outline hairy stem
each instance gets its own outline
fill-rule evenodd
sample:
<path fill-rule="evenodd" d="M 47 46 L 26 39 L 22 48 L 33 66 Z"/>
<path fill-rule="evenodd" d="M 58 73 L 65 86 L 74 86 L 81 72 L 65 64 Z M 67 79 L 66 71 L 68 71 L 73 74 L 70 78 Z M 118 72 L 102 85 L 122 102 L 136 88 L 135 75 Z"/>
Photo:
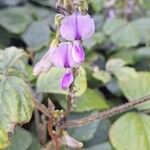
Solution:
<path fill-rule="evenodd" d="M 75 83 L 73 82 L 70 87 L 69 89 L 69 93 L 67 97 L 67 111 L 65 113 L 65 117 L 66 117 L 70 114 L 72 107 L 74 99 L 74 93 L 75 93 L 74 89 Z M 77 75 L 78 69 L 79 68 L 75 68 L 73 69 L 72 69 L 74 80 L 74 82 L 76 78 L 78 74 Z"/>
<path fill-rule="evenodd" d="M 47 107 L 39 102 L 38 101 L 33 95 L 33 101 L 36 108 L 46 116 L 49 118 L 53 117 L 52 116 L 51 113 Z"/>
<path fill-rule="evenodd" d="M 60 127 L 65 128 L 71 128 L 83 126 L 98 120 L 100 120 L 111 117 L 118 114 L 125 112 L 134 108 L 134 106 L 138 105 L 150 100 L 150 95 L 148 96 L 146 96 L 132 101 L 114 108 L 106 110 L 102 112 L 99 112 L 93 115 L 91 115 L 87 117 L 77 120 L 69 121 L 64 122 L 62 125 L 59 125 Z"/>

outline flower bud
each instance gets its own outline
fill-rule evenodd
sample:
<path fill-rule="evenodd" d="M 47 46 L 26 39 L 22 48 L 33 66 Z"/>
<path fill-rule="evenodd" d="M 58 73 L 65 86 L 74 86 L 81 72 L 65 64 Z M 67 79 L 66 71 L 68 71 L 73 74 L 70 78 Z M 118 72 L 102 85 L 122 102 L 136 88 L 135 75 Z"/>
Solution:
<path fill-rule="evenodd" d="M 87 12 L 88 8 L 88 4 L 87 0 L 81 0 L 80 3 L 79 7 L 78 7 L 80 12 L 83 13 Z"/>
<path fill-rule="evenodd" d="M 73 80 L 73 74 L 71 70 L 67 70 L 67 71 L 64 75 L 61 82 L 61 88 L 65 90 L 69 88 L 73 82 L 74 78 Z"/>
<path fill-rule="evenodd" d="M 62 14 L 56 14 L 55 19 L 54 17 L 54 22 L 55 26 L 60 26 L 61 22 L 64 17 Z"/>

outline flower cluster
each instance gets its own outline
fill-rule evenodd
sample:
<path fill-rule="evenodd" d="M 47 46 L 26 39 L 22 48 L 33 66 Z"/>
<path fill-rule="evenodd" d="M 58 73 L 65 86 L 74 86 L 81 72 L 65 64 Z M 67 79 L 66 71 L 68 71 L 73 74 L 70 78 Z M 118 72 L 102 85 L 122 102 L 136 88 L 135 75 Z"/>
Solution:
<path fill-rule="evenodd" d="M 61 87 L 64 89 L 68 89 L 74 80 L 74 77 L 72 72 L 72 68 L 78 67 L 85 59 L 85 53 L 83 48 L 81 44 L 82 40 L 89 38 L 94 33 L 95 29 L 95 25 L 94 21 L 89 14 L 83 15 L 79 12 L 77 11 L 72 14 L 73 15 L 67 16 L 62 20 L 61 25 L 59 30 L 61 37 L 66 41 L 60 43 L 56 46 L 51 46 L 49 50 L 44 56 L 36 65 L 33 71 L 35 75 L 37 75 L 43 72 L 47 72 L 52 66 L 58 67 L 62 67 L 66 68 L 66 73 L 63 75 L 61 83 Z"/>

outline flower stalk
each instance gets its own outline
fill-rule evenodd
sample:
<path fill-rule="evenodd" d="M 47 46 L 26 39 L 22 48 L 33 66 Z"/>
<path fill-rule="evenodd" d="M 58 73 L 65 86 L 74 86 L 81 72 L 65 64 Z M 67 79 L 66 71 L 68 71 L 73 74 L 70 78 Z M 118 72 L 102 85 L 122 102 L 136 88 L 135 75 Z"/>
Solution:
<path fill-rule="evenodd" d="M 63 121 L 62 123 L 62 118 L 57 124 L 57 126 L 63 128 L 73 128 L 83 126 L 94 122 L 95 121 L 101 120 L 112 117 L 116 115 L 130 110 L 136 108 L 134 107 L 140 104 L 142 104 L 146 102 L 150 101 L 150 95 L 147 96 L 143 97 L 142 97 L 138 99 L 132 99 L 131 101 L 116 107 L 114 107 L 110 109 L 100 112 L 94 114 L 90 116 L 77 120 L 67 121 Z M 49 109 L 44 106 L 44 105 L 39 102 L 38 101 L 34 96 L 33 98 L 35 99 L 33 99 L 35 107 L 46 116 L 49 118 L 51 117 L 51 114 L 49 113 Z"/>
<path fill-rule="evenodd" d="M 96 113 L 87 117 L 77 120 L 69 121 L 65 122 L 61 125 L 59 125 L 60 127 L 65 128 L 71 128 L 83 126 L 96 121 L 101 120 L 108 118 L 109 118 L 118 114 L 128 111 L 132 109 L 134 109 L 134 107 L 145 102 L 150 101 L 150 95 L 148 96 L 147 96 L 134 100 L 132 100 L 132 101 L 122 105 L 115 107 L 112 108 L 101 112 Z"/>

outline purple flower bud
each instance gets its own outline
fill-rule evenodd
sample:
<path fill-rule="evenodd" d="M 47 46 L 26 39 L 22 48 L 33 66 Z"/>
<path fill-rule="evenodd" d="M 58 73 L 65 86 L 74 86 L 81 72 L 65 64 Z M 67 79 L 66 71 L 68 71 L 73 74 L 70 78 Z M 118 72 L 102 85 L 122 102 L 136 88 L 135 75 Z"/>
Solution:
<path fill-rule="evenodd" d="M 84 51 L 80 43 L 81 42 L 75 41 L 74 43 L 68 42 L 60 43 L 58 47 L 52 51 L 51 56 L 51 60 L 54 66 L 59 67 L 72 68 L 78 65 L 84 61 L 85 60 L 85 56 Z"/>
<path fill-rule="evenodd" d="M 71 70 L 67 70 L 67 71 L 64 75 L 61 81 L 61 88 L 65 90 L 69 88 L 73 82 L 74 78 L 73 80 L 73 75 Z"/>
<path fill-rule="evenodd" d="M 49 50 L 42 58 L 35 66 L 33 70 L 33 74 L 36 75 L 38 75 L 43 72 L 48 72 L 49 70 L 52 66 L 51 59 L 50 61 L 51 55 L 51 51 L 54 49 L 50 48 Z"/>
<path fill-rule="evenodd" d="M 94 32 L 95 30 L 95 25 L 94 21 L 91 17 L 91 16 L 87 14 L 88 15 L 81 15 L 81 14 L 77 12 L 72 15 L 65 17 L 65 18 L 62 22 L 62 24 L 60 28 L 60 33 L 62 37 L 66 40 L 74 41 L 75 40 L 81 40 L 89 38 Z"/>

